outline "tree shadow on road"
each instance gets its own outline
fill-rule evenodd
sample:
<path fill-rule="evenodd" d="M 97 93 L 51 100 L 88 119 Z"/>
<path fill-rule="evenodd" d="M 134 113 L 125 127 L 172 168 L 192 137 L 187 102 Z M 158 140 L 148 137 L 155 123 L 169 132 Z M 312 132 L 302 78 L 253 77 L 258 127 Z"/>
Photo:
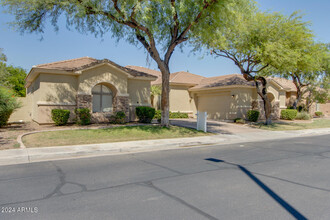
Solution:
<path fill-rule="evenodd" d="M 243 166 L 238 164 L 231 163 L 226 161 L 214 158 L 208 158 L 204 160 L 206 160 L 217 163 L 224 163 L 238 167 L 238 168 L 252 180 L 262 189 L 270 196 L 280 205 L 295 218 L 301 220 L 307 220 L 307 218 L 292 206 L 277 194 L 259 179 L 254 175 L 247 169 Z"/>

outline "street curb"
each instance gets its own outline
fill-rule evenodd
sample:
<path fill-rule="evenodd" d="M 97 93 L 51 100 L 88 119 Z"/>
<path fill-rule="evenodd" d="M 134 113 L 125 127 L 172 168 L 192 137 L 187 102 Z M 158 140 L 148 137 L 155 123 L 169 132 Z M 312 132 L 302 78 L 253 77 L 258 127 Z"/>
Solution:
<path fill-rule="evenodd" d="M 330 128 L 326 128 L 324 129 L 312 129 L 304 130 L 282 131 L 266 131 L 243 133 L 236 135 L 227 135 L 223 134 L 207 136 L 187 138 L 164 139 L 133 141 L 96 144 L 65 146 L 52 147 L 36 148 L 25 148 L 5 150 L 0 151 L 0 165 L 4 165 L 28 163 L 44 161 L 89 157 L 123 154 L 157 151 L 179 149 L 188 149 L 192 147 L 196 148 L 208 146 L 215 146 L 229 144 L 234 144 L 250 142 L 257 142 L 271 140 L 296 138 L 297 137 L 304 137 L 330 134 Z"/>

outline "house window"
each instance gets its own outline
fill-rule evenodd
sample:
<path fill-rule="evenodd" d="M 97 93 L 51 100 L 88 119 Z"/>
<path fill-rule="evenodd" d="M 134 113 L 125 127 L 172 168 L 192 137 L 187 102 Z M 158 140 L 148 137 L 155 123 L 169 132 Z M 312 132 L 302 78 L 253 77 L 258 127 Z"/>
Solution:
<path fill-rule="evenodd" d="M 112 110 L 112 104 L 113 96 L 112 92 L 109 88 L 104 85 L 97 85 L 92 89 L 93 101 L 93 112 L 111 112 Z"/>

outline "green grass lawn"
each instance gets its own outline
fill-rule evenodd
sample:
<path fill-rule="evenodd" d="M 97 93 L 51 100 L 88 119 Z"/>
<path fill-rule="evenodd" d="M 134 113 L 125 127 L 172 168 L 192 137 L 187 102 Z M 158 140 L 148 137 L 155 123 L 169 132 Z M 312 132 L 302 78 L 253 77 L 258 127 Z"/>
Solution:
<path fill-rule="evenodd" d="M 44 132 L 27 135 L 23 137 L 23 142 L 26 147 L 45 147 L 54 146 L 77 145 L 83 144 L 104 143 L 125 141 L 144 140 L 172 138 L 192 137 L 210 135 L 210 133 L 206 133 L 192 129 L 174 126 L 169 127 L 171 128 L 166 128 L 158 126 L 126 126 L 103 129 L 94 129 L 74 130 L 56 131 Z"/>
<path fill-rule="evenodd" d="M 262 129 L 269 130 L 277 131 L 284 130 L 300 130 L 304 129 L 323 128 L 330 128 L 330 119 L 314 119 L 314 121 L 312 122 L 301 122 L 297 123 L 293 122 L 288 122 L 274 123 L 270 125 L 267 126 L 261 123 L 257 125 L 257 127 Z"/>

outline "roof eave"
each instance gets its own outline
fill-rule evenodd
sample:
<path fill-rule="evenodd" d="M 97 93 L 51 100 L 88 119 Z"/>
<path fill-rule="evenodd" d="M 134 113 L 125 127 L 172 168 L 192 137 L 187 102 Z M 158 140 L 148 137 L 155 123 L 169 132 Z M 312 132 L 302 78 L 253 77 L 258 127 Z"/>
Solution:
<path fill-rule="evenodd" d="M 225 86 L 221 86 L 201 88 L 190 88 L 189 91 L 194 92 L 204 91 L 213 90 L 218 90 L 232 88 L 255 88 L 255 86 L 245 85 L 227 85 Z"/>

